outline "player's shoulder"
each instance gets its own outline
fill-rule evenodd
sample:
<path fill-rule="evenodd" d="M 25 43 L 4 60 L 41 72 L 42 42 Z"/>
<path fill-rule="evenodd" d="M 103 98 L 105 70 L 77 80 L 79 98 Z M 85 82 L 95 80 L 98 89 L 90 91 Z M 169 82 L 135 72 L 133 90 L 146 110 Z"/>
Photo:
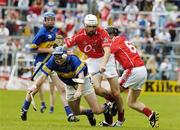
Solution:
<path fill-rule="evenodd" d="M 56 27 L 55 26 L 52 30 L 52 31 L 57 33 L 58 32 L 58 28 Z"/>
<path fill-rule="evenodd" d="M 73 55 L 68 55 L 69 58 L 70 56 L 70 58 L 75 60 L 78 59 L 79 59 L 78 56 L 71 54 Z"/>
<path fill-rule="evenodd" d="M 55 62 L 55 58 L 54 55 L 51 55 L 48 61 L 49 62 L 54 63 Z"/>
<path fill-rule="evenodd" d="M 77 35 L 84 34 L 85 30 L 85 28 L 80 28 L 80 30 L 76 33 Z"/>
<path fill-rule="evenodd" d="M 100 27 L 97 27 L 97 32 L 106 32 L 104 28 Z"/>
<path fill-rule="evenodd" d="M 113 37 L 112 41 L 113 39 L 114 43 L 115 41 L 122 42 L 126 41 L 128 39 L 124 36 L 120 35 L 121 36 L 117 36 Z"/>
<path fill-rule="evenodd" d="M 77 33 L 73 35 L 75 39 L 76 38 L 78 39 L 83 36 L 84 37 L 86 33 L 85 34 L 85 29 L 83 28 L 81 28 Z"/>
<path fill-rule="evenodd" d="M 38 35 L 44 35 L 47 31 L 45 27 L 44 26 L 40 28 L 37 34 Z"/>
<path fill-rule="evenodd" d="M 46 32 L 47 30 L 43 25 L 39 30 L 39 32 Z"/>
<path fill-rule="evenodd" d="M 71 63 L 77 63 L 75 62 L 80 61 L 79 57 L 75 55 L 71 54 L 73 55 L 68 55 L 67 61 Z"/>

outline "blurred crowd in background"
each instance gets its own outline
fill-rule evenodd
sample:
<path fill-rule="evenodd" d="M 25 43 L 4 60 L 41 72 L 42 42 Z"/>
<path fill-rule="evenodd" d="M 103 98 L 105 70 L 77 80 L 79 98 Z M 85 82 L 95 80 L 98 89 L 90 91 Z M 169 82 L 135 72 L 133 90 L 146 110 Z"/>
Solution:
<path fill-rule="evenodd" d="M 148 78 L 150 80 L 160 79 L 165 80 L 177 80 L 180 68 L 180 0 L 0 0 L 0 76 L 7 77 L 8 78 L 15 66 L 18 68 L 17 75 L 25 78 L 31 75 L 27 68 L 32 66 L 33 62 L 33 56 L 28 49 L 29 44 L 34 36 L 42 25 L 42 17 L 44 12 L 49 11 L 55 12 L 56 16 L 56 26 L 59 30 L 59 33 L 65 37 L 71 36 L 79 30 L 83 25 L 84 16 L 88 13 L 93 13 L 99 18 L 99 26 L 105 27 L 112 25 L 118 27 L 121 32 L 137 47 L 146 64 L 149 73 Z"/>

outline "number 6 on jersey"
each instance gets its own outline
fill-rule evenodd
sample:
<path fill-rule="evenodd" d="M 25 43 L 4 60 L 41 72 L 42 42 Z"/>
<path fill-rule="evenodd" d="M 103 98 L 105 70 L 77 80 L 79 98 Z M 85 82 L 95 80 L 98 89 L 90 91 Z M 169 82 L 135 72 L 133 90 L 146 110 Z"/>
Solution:
<path fill-rule="evenodd" d="M 134 47 L 130 41 L 124 41 L 126 46 L 129 48 L 132 53 L 136 53 L 137 51 L 135 47 Z"/>

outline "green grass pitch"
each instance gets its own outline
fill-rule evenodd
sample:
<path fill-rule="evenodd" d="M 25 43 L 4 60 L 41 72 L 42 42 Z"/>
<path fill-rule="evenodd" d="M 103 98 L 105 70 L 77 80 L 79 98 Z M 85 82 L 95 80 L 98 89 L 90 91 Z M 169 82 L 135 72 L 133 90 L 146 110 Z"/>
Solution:
<path fill-rule="evenodd" d="M 67 122 L 66 116 L 63 108 L 58 94 L 56 95 L 56 99 L 55 110 L 53 114 L 49 114 L 49 102 L 48 98 L 50 93 L 46 92 L 46 99 L 48 108 L 46 109 L 45 113 L 41 114 L 39 110 L 35 112 L 31 105 L 28 114 L 28 121 L 21 121 L 20 116 L 20 109 L 24 100 L 26 92 L 24 91 L 14 91 L 0 90 L 0 130 L 99 130 L 112 129 L 135 130 L 152 130 L 147 119 L 144 115 L 133 110 L 125 106 L 125 115 L 126 121 L 122 128 L 104 127 L 97 126 L 93 127 L 90 126 L 85 116 L 79 116 L 81 122 L 75 123 L 71 123 Z M 157 130 L 180 130 L 180 96 L 174 95 L 168 95 L 142 94 L 139 99 L 144 102 L 148 106 L 149 106 L 160 113 L 160 126 Z M 103 115 L 96 115 L 97 124 L 103 120 Z M 37 106 L 40 106 L 39 102 L 38 95 L 36 95 L 35 99 Z M 86 103 L 82 99 L 82 104 L 87 107 L 88 107 Z M 102 104 L 104 100 L 101 98 L 98 99 Z M 126 95 L 122 94 L 125 102 Z M 117 119 L 117 117 L 114 117 L 115 122 Z"/>

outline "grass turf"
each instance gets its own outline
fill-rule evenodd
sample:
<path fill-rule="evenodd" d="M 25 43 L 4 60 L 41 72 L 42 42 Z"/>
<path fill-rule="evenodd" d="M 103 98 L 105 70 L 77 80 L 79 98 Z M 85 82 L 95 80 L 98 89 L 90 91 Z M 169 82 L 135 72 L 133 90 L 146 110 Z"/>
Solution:
<path fill-rule="evenodd" d="M 28 114 L 28 121 L 21 121 L 20 116 L 20 111 L 26 92 L 22 91 L 14 91 L 0 90 L 0 130 L 96 130 L 115 129 L 119 129 L 121 128 L 103 127 L 98 126 L 94 127 L 91 127 L 88 122 L 85 116 L 79 116 L 81 122 L 75 123 L 71 123 L 67 122 L 66 116 L 64 112 L 64 108 L 62 106 L 59 99 L 59 95 L 56 96 L 55 110 L 53 114 L 49 114 L 48 97 L 49 93 L 47 92 L 45 93 L 47 104 L 47 109 L 43 114 L 38 111 L 36 112 L 33 110 L 31 105 Z M 180 106 L 180 96 L 172 95 L 166 95 L 144 94 L 140 96 L 140 100 L 144 102 L 148 106 L 149 106 L 160 113 L 160 126 L 158 130 L 180 130 L 180 114 L 179 110 Z M 126 130 L 152 130 L 148 120 L 144 115 L 137 112 L 125 106 L 125 115 L 126 121 L 121 129 Z M 96 114 L 97 124 L 104 119 L 102 114 L 97 116 Z M 37 105 L 40 106 L 39 100 L 36 94 L 35 99 Z M 88 107 L 84 100 L 82 100 L 82 105 Z M 104 100 L 101 98 L 98 99 L 102 104 Z M 124 102 L 127 95 L 123 94 Z M 117 119 L 117 117 L 114 117 L 115 122 Z"/>

